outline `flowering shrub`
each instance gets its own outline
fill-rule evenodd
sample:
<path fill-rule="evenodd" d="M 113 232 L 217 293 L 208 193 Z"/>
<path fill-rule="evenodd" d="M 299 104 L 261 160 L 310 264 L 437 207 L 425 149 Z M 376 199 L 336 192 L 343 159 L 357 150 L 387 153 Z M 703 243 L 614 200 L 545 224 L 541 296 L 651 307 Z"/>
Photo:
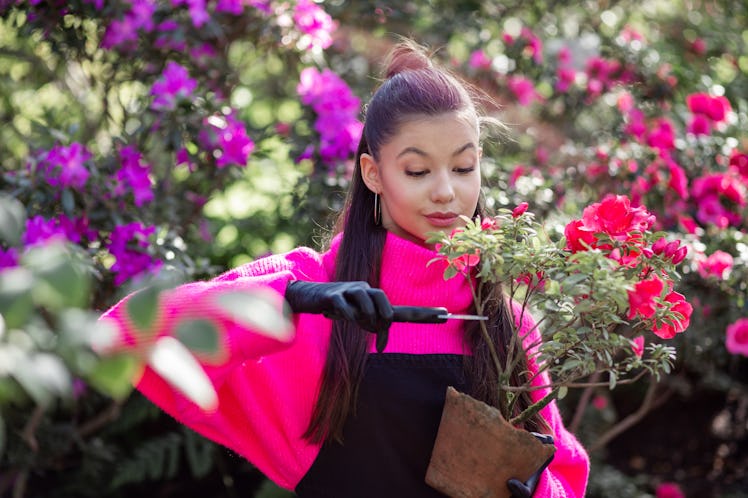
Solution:
<path fill-rule="evenodd" d="M 548 396 L 525 411 L 530 413 L 591 375 L 605 373 L 609 387 L 649 374 L 657 377 L 672 370 L 675 350 L 657 339 L 671 339 L 689 326 L 693 307 L 674 288 L 679 278 L 675 268 L 683 259 L 685 253 L 676 241 L 671 251 L 664 250 L 662 234 L 651 230 L 657 220 L 644 207 L 633 207 L 626 196 L 609 196 L 585 208 L 581 219 L 572 220 L 566 225 L 565 236 L 556 238 L 545 232 L 524 204 L 488 219 L 469 221 L 464 229 L 457 229 L 449 236 L 440 232 L 430 239 L 437 247 L 441 257 L 448 261 L 444 279 L 453 278 L 459 274 L 500 285 L 510 300 L 516 304 L 518 321 L 526 314 L 533 315 L 539 335 L 537 341 L 518 336 L 517 330 L 512 337 L 505 367 L 494 358 L 499 375 L 499 391 L 506 393 L 529 388 L 529 383 L 518 388 L 509 384 L 509 373 L 518 362 L 515 347 L 527 347 L 531 361 L 539 365 L 539 372 L 549 372 L 553 389 Z M 483 313 L 481 285 L 474 285 L 477 313 Z M 511 396 L 504 396 L 501 408 L 504 415 L 513 413 Z M 519 414 L 509 422 L 522 421 L 527 414 Z"/>

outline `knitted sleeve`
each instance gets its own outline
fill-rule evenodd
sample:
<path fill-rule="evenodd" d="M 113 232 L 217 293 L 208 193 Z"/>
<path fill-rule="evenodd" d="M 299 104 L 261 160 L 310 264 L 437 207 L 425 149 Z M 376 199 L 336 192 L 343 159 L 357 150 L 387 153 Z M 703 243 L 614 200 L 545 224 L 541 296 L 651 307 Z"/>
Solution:
<path fill-rule="evenodd" d="M 551 463 L 542 474 L 535 492 L 534 496 L 548 498 L 580 498 L 585 495 L 590 465 L 589 458 L 585 449 L 572 433 L 567 430 L 564 424 L 555 399 L 541 410 L 541 414 L 550 426 L 557 450 Z M 541 340 L 540 334 L 531 316 L 526 311 L 521 318 L 520 336 L 526 348 L 531 350 L 537 347 Z M 546 371 L 534 378 L 533 385 L 537 386 L 548 385 L 550 381 Z M 550 392 L 548 388 L 531 391 L 531 398 L 536 402 Z M 537 364 L 531 356 L 527 364 L 532 375 L 538 372 Z M 519 316 L 519 308 L 515 306 L 515 316 Z"/>
<path fill-rule="evenodd" d="M 180 323 L 194 319 L 210 321 L 219 332 L 219 353 L 209 356 L 198 356 L 201 365 L 216 390 L 219 402 L 215 411 L 203 411 L 146 365 L 135 382 L 137 389 L 166 412 L 188 427 L 242 455 L 280 485 L 291 489 L 313 461 L 319 448 L 306 444 L 302 437 L 313 406 L 329 337 L 329 321 L 318 315 L 294 315 L 294 330 L 285 338 L 269 338 L 226 313 L 215 303 L 224 293 L 250 291 L 264 292 L 279 309 L 283 305 L 285 289 L 290 280 L 328 281 L 321 255 L 307 248 L 300 248 L 284 255 L 269 256 L 227 272 L 212 280 L 181 285 L 160 295 L 156 315 L 149 330 L 139 330 L 128 315 L 127 304 L 132 295 L 125 298 L 103 314 L 101 320 L 113 325 L 118 334 L 117 348 L 143 350 L 159 337 L 174 335 Z"/>

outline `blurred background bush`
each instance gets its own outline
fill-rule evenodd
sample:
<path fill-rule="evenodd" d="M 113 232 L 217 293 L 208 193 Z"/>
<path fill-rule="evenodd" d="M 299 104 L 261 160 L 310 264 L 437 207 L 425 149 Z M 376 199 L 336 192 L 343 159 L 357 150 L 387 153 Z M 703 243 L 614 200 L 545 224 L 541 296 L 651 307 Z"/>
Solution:
<path fill-rule="evenodd" d="M 360 131 L 361 108 L 376 85 L 380 61 L 399 34 L 434 48 L 437 59 L 486 93 L 486 109 L 510 125 L 509 137 L 487 134 L 484 143 L 485 197 L 491 207 L 512 207 L 525 200 L 553 231 L 607 193 L 625 194 L 655 213 L 668 238 L 688 244 L 681 289 L 695 308 L 689 329 L 672 340 L 679 355 L 672 375 L 615 389 L 573 392 L 560 403 L 567 422 L 590 450 L 593 461 L 588 497 L 675 496 L 748 497 L 748 268 L 748 6 L 732 1 L 673 0 L 560 2 L 542 1 L 315 2 L 311 0 L 130 0 L 28 1 L 0 0 L 0 343 L 0 495 L 17 497 L 126 496 L 290 496 L 266 481 L 247 461 L 181 427 L 132 390 L 129 380 L 139 365 L 131 358 L 98 358 L 93 347 L 108 334 L 96 324 L 98 313 L 135 288 L 209 277 L 246 261 L 301 245 L 321 248 L 345 192 Z M 146 318 L 153 308 L 145 304 L 133 312 Z"/>

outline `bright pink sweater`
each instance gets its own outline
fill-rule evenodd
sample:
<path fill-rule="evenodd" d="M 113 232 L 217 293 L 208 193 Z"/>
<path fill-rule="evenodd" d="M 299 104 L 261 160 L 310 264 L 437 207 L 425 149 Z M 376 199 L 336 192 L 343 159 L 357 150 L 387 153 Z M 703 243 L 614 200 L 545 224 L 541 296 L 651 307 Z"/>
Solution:
<path fill-rule="evenodd" d="M 154 330 L 156 336 L 171 335 L 181 320 L 212 319 L 222 332 L 222 354 L 214 358 L 204 358 L 202 363 L 219 396 L 219 406 L 214 412 L 206 413 L 172 388 L 149 368 L 145 368 L 137 383 L 137 388 L 156 404 L 183 424 L 242 455 L 280 486 L 292 490 L 310 468 L 321 447 L 302 438 L 311 417 L 326 355 L 332 322 L 321 315 L 299 314 L 294 316 L 295 336 L 289 343 L 273 340 L 249 330 L 221 312 L 214 304 L 220 293 L 240 289 L 272 289 L 276 294 L 278 306 L 282 305 L 284 291 L 290 279 L 325 282 L 333 280 L 339 236 L 327 252 L 321 254 L 303 247 L 282 255 L 270 256 L 239 267 L 210 281 L 183 285 L 162 295 Z M 464 278 L 443 279 L 443 265 L 426 265 L 437 255 L 432 251 L 389 233 L 383 253 L 381 287 L 394 305 L 444 306 L 452 313 L 465 313 L 470 309 L 473 297 Z M 565 429 L 554 401 L 541 412 L 552 429 L 557 450 L 553 461 L 541 478 L 535 497 L 583 497 L 590 467 L 587 454 L 575 437 Z M 426 354 L 437 353 L 468 354 L 462 339 L 462 322 L 450 319 L 446 324 L 394 323 L 391 328 L 386 353 Z M 127 317 L 125 298 L 101 317 L 116 324 L 124 347 L 136 347 L 141 342 L 135 329 Z M 527 341 L 537 339 L 537 332 L 530 332 Z M 533 325 L 526 319 L 523 325 L 526 331 Z M 540 376 L 537 384 L 546 384 L 546 377 Z M 537 400 L 544 392 L 536 390 L 533 395 Z M 371 352 L 375 352 L 372 333 Z"/>

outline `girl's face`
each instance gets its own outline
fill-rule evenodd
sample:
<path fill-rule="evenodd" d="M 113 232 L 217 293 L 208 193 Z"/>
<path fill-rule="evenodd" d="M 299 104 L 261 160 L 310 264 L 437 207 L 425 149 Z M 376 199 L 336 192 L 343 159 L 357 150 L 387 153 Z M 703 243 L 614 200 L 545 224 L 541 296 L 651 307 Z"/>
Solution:
<path fill-rule="evenodd" d="M 380 195 L 383 227 L 401 237 L 423 244 L 428 232 L 443 231 L 448 233 L 464 224 L 459 215 L 470 217 L 474 215 L 479 197 L 481 182 L 479 164 L 481 152 L 477 125 L 459 113 L 448 113 L 438 116 L 418 116 L 404 122 L 395 136 L 380 148 L 378 161 L 368 154 L 363 154 L 360 161 L 364 181 L 370 190 Z"/>

